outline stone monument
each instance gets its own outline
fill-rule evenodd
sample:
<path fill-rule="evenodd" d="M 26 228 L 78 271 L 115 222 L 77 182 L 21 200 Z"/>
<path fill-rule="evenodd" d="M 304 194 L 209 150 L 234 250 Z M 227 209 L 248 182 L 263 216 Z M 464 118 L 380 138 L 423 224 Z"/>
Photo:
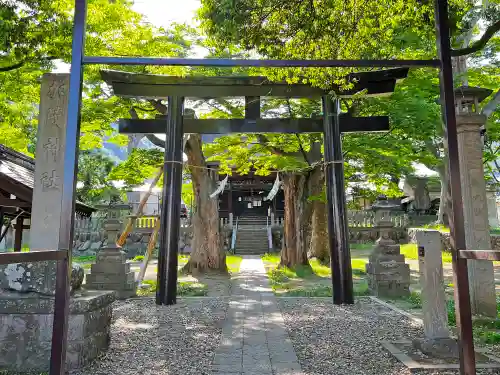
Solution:
<path fill-rule="evenodd" d="M 369 290 L 376 296 L 395 298 L 409 295 L 410 275 L 410 271 L 409 267 L 405 262 L 404 255 L 400 254 L 400 245 L 395 242 L 391 237 L 391 229 L 394 226 L 390 220 L 390 212 L 397 209 L 400 209 L 399 205 L 390 204 L 385 197 L 381 197 L 371 206 L 375 213 L 375 220 L 379 233 L 379 237 L 369 258 L 369 262 L 366 266 L 366 271 L 368 275 Z"/>
<path fill-rule="evenodd" d="M 137 287 L 134 272 L 130 270 L 130 264 L 126 262 L 127 257 L 124 251 L 116 243 L 120 231 L 122 227 L 120 219 L 114 218 L 118 215 L 113 214 L 113 207 L 109 211 L 109 216 L 104 225 L 107 241 L 105 246 L 98 251 L 96 258 L 96 263 L 91 265 L 91 271 L 86 280 L 86 288 L 90 290 L 103 290 L 114 291 L 117 298 L 124 299 L 135 296 Z"/>
<path fill-rule="evenodd" d="M 52 261 L 11 264 L 0 267 L 0 365 L 0 369 L 15 372 L 44 372 L 49 370 L 55 287 L 56 263 Z M 61 181 L 65 143 L 67 97 L 69 85 L 69 74 L 45 74 L 42 79 L 41 90 L 41 98 L 37 139 L 31 223 L 31 250 L 58 250 L 61 215 Z M 108 292 L 87 292 L 79 290 L 83 280 L 83 269 L 74 264 L 71 279 L 72 296 L 69 303 L 68 342 L 66 365 L 68 369 L 80 367 L 97 357 L 109 345 L 109 333 L 114 295 Z"/>
<path fill-rule="evenodd" d="M 500 227 L 500 223 L 498 217 L 498 212 L 496 198 L 496 191 L 492 190 L 488 190 L 487 192 L 487 196 L 488 218 L 488 222 L 490 226 L 491 227 L 496 228 Z"/>
<path fill-rule="evenodd" d="M 491 90 L 474 87 L 463 86 L 455 90 L 456 99 L 458 147 L 460 162 L 460 169 L 464 214 L 466 245 L 467 249 L 478 250 L 491 250 L 490 229 L 488 219 L 488 212 L 483 162 L 483 149 L 480 131 L 486 122 L 486 117 L 478 112 L 480 102 L 491 94 Z M 468 265 L 472 313 L 495 317 L 497 313 L 496 306 L 494 271 L 492 261 L 484 260 L 469 260 Z"/>
<path fill-rule="evenodd" d="M 420 281 L 422 292 L 422 304 L 424 331 L 425 338 L 412 341 L 414 347 L 426 355 L 447 359 L 449 358 L 458 359 L 458 345 L 456 340 L 451 338 L 448 326 L 447 308 L 445 294 L 442 261 L 441 239 L 440 232 L 433 230 L 419 230 L 415 232 L 418 249 Z"/>

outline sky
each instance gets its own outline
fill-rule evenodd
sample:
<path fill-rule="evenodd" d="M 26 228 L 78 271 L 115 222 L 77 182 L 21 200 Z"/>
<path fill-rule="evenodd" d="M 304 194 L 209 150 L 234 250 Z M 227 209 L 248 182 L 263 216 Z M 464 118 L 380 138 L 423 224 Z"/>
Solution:
<path fill-rule="evenodd" d="M 193 19 L 196 11 L 200 5 L 200 0 L 135 0 L 134 3 L 133 9 L 139 13 L 143 14 L 152 24 L 158 27 L 167 27 L 172 23 L 187 23 L 191 25 L 196 25 L 196 21 Z"/>

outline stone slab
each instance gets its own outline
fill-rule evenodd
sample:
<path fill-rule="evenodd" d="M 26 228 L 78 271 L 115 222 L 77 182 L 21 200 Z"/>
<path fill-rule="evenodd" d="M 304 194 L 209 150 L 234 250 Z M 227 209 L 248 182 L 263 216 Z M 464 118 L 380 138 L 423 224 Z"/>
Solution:
<path fill-rule="evenodd" d="M 412 355 L 409 349 L 413 347 L 412 341 L 407 340 L 400 340 L 396 341 L 382 341 L 381 345 L 387 350 L 404 365 L 411 370 L 446 369 L 460 369 L 458 358 L 454 363 L 449 360 L 445 360 L 438 358 L 429 358 L 422 360 Z M 500 369 L 500 359 L 491 355 L 487 354 L 481 350 L 476 350 L 476 368 L 481 369 Z"/>
<path fill-rule="evenodd" d="M 51 314 L 54 310 L 54 298 L 47 296 L 40 296 L 34 293 L 1 292 L 0 295 L 0 314 Z M 74 296 L 70 300 L 69 310 L 71 315 L 86 313 L 90 311 L 98 310 L 110 304 L 116 299 L 113 293 L 108 291 L 89 291 L 85 290 Z"/>
<path fill-rule="evenodd" d="M 22 372 L 31 371 L 45 372 L 49 370 L 53 319 L 52 309 L 47 302 L 53 303 L 53 298 L 40 298 L 42 303 L 36 304 L 34 295 L 30 298 L 22 294 L 21 302 L 13 303 L 13 295 L 9 300 L 8 309 L 4 309 L 0 316 L 0 369 L 10 371 Z M 111 304 L 115 298 L 113 293 L 92 292 L 88 295 L 71 299 L 68 326 L 68 344 L 66 364 L 67 369 L 79 368 L 87 364 L 108 348 L 110 340 L 110 330 L 112 315 L 112 308 Z M 14 307 L 15 313 L 5 313 Z M 5 301 L 1 297 L 0 302 Z M 30 311 L 31 306 L 34 310 Z"/>
<path fill-rule="evenodd" d="M 238 374 L 255 375 L 271 375 L 275 374 L 284 375 L 297 375 L 302 374 L 296 355 L 288 335 L 283 318 L 277 305 L 275 296 L 266 292 L 270 290 L 261 258 L 244 257 L 232 296 L 227 314 L 227 320 L 223 327 L 223 337 L 214 359 L 211 370 L 214 375 Z"/>

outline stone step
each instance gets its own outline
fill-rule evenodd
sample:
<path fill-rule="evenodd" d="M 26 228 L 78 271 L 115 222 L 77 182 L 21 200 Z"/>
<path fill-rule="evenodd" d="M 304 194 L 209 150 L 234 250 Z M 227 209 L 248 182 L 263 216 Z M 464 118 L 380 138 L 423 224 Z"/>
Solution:
<path fill-rule="evenodd" d="M 263 245 L 267 245 L 268 242 L 266 241 L 236 241 L 236 245 L 242 246 L 246 246 Z"/>

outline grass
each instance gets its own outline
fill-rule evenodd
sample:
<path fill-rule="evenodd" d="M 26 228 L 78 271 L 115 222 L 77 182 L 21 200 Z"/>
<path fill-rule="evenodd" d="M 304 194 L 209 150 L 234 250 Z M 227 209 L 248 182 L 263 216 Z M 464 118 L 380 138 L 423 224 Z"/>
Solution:
<path fill-rule="evenodd" d="M 406 259 L 418 260 L 418 251 L 417 244 L 404 244 L 400 246 L 401 252 L 401 254 L 405 255 Z M 442 252 L 442 257 L 443 263 L 451 263 L 452 261 L 452 257 L 450 252 Z"/>
<path fill-rule="evenodd" d="M 450 231 L 449 227 L 446 226 L 442 224 L 427 224 L 422 226 L 422 228 L 428 229 L 432 229 L 440 231 L 440 232 L 449 233 Z"/>
<path fill-rule="evenodd" d="M 500 344 L 500 300 L 497 300 L 497 307 L 498 315 L 496 319 L 483 317 L 475 318 L 473 320 L 473 331 L 475 340 L 483 344 Z M 422 297 L 420 292 L 411 292 L 410 296 L 402 299 L 403 301 L 408 302 L 412 309 L 422 309 Z M 452 328 L 456 328 L 455 304 L 453 299 L 449 299 L 446 306 L 447 311 L 448 325 Z"/>
<path fill-rule="evenodd" d="M 353 244 L 350 244 L 349 246 L 351 250 L 369 250 L 373 249 L 374 245 L 373 243 L 357 243 Z"/>
<path fill-rule="evenodd" d="M 242 260 L 242 257 L 240 256 L 230 254 L 226 254 L 226 264 L 230 273 L 232 274 L 240 272 L 239 271 Z"/>
<path fill-rule="evenodd" d="M 278 267 L 280 260 L 280 254 L 265 254 L 262 258 L 265 263 L 268 276 L 273 290 L 277 295 L 286 296 L 325 297 L 330 297 L 333 295 L 331 283 L 331 271 L 329 266 L 322 264 L 316 259 L 311 259 L 309 262 L 310 267 L 301 264 L 293 269 L 286 267 Z M 368 292 L 368 286 L 365 277 L 365 269 L 366 259 L 358 258 L 352 259 L 352 265 L 354 277 L 354 291 L 355 295 L 366 295 Z"/>
<path fill-rule="evenodd" d="M 192 297 L 199 296 L 208 296 L 208 286 L 205 284 L 194 282 L 177 282 L 177 296 L 188 296 Z M 138 296 L 148 296 L 152 294 L 156 293 L 157 287 L 157 280 L 146 280 L 142 283 L 147 287 L 138 289 Z"/>
<path fill-rule="evenodd" d="M 93 256 L 85 256 L 73 257 L 72 260 L 73 262 L 82 263 L 92 263 L 96 261 L 96 257 L 95 255 Z"/>

